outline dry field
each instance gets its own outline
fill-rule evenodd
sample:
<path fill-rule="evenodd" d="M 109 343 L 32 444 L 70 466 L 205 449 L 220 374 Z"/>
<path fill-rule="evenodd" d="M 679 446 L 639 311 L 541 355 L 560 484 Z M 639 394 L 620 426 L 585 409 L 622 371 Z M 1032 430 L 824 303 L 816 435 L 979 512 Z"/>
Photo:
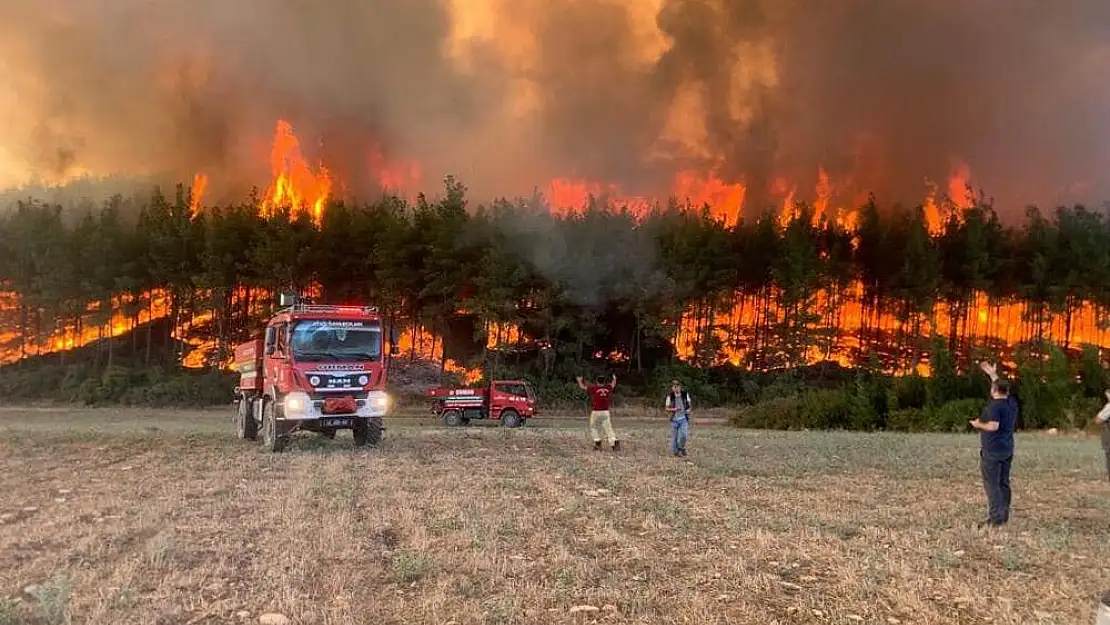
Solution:
<path fill-rule="evenodd" d="M 336 624 L 447 623 L 877 623 L 1092 623 L 1097 594 L 1110 585 L 1109 494 L 1097 441 L 1024 434 L 1018 440 L 1013 527 L 990 532 L 973 529 L 984 513 L 974 436 L 750 432 L 694 422 L 689 463 L 666 455 L 666 424 L 615 421 L 628 449 L 617 454 L 592 452 L 582 422 L 530 426 L 516 431 L 481 426 L 451 431 L 432 425 L 396 421 L 379 449 L 354 450 L 347 433 L 332 442 L 300 434 L 289 452 L 273 456 L 234 438 L 229 412 L 6 410 L 0 418 L 0 623 L 192 624 L 197 623 L 259 623 L 264 613 L 284 614 L 290 623 Z"/>

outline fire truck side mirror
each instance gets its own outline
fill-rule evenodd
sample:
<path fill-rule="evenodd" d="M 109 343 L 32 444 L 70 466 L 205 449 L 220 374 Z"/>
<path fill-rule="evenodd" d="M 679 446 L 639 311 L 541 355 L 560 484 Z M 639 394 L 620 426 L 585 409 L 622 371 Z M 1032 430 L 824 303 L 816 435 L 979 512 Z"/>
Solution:
<path fill-rule="evenodd" d="M 275 328 L 271 327 L 267 327 L 265 331 L 264 346 L 264 351 L 265 355 L 269 356 L 273 354 L 275 350 L 276 344 L 275 340 L 276 336 Z"/>
<path fill-rule="evenodd" d="M 391 325 L 389 333 L 390 335 L 389 339 L 390 345 L 390 356 L 397 356 L 399 353 L 398 341 L 399 343 L 399 333 L 398 329 L 395 325 Z"/>

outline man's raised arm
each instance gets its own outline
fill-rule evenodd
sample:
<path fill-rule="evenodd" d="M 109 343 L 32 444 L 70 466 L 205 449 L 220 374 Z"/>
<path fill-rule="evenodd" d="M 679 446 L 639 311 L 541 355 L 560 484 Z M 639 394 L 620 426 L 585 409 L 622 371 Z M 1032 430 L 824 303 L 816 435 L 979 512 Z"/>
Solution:
<path fill-rule="evenodd" d="M 986 373 L 992 382 L 996 381 L 998 378 L 996 365 L 982 360 L 979 364 L 980 368 Z"/>

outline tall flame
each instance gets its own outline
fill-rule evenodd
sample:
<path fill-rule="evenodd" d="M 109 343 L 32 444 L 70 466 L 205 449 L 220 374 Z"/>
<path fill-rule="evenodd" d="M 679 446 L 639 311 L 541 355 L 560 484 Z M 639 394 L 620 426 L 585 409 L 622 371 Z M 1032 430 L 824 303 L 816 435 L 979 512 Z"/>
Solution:
<path fill-rule="evenodd" d="M 728 225 L 733 225 L 738 219 L 744 205 L 746 194 L 746 187 L 742 184 L 732 184 L 724 182 L 714 174 L 703 176 L 690 172 L 680 172 L 675 176 L 674 187 L 676 197 L 681 201 L 689 201 L 696 209 L 708 204 L 711 208 L 711 216 L 715 219 L 724 221 Z"/>
<path fill-rule="evenodd" d="M 208 183 L 208 179 L 206 175 L 198 173 L 194 177 L 193 184 L 190 193 L 190 211 L 193 216 L 197 215 Z"/>
<path fill-rule="evenodd" d="M 965 210 L 971 207 L 973 200 L 969 191 L 970 169 L 968 165 L 964 163 L 960 163 L 955 167 L 955 171 L 950 176 L 948 182 L 948 190 L 949 198 L 953 205 L 958 209 Z"/>
<path fill-rule="evenodd" d="M 314 222 L 319 223 L 332 188 L 332 180 L 327 169 L 321 165 L 315 173 L 301 152 L 299 142 L 293 131 L 291 124 L 284 120 L 278 120 L 271 152 L 271 166 L 273 179 L 264 197 L 261 209 L 264 215 L 272 215 L 279 208 L 289 206 L 293 217 L 304 211 L 311 211 Z"/>
<path fill-rule="evenodd" d="M 970 208 L 973 202 L 969 189 L 970 169 L 965 163 L 959 163 L 954 168 L 947 181 L 948 208 L 954 210 L 954 214 L 958 219 L 961 212 Z M 932 180 L 926 180 L 926 184 L 929 189 L 923 203 L 923 208 L 928 229 L 932 236 L 939 236 L 943 233 L 946 220 L 943 208 L 938 199 L 939 188 Z"/>

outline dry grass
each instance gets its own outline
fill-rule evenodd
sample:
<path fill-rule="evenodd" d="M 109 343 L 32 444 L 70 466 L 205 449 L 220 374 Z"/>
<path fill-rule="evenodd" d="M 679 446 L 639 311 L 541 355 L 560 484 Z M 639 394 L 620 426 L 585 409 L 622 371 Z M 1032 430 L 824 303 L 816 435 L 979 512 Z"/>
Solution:
<path fill-rule="evenodd" d="M 296 623 L 782 623 L 1077 623 L 1093 621 L 1095 600 L 1110 576 L 1110 544 L 1105 540 L 1110 493 L 1096 441 L 1023 435 L 1015 468 L 1015 517 L 1009 529 L 984 533 L 971 528 L 984 514 L 974 437 L 747 432 L 695 423 L 688 464 L 666 455 L 666 426 L 615 422 L 629 449 L 617 455 L 590 451 L 583 424 L 512 431 L 483 427 L 456 430 L 404 425 L 391 428 L 380 450 L 353 450 L 348 435 L 331 442 L 300 435 L 291 451 L 275 457 L 234 439 L 230 417 L 204 413 L 6 411 L 0 422 L 0 623 L 257 623 L 261 612 L 280 612 Z M 36 583 L 38 600 L 22 592 Z"/>

